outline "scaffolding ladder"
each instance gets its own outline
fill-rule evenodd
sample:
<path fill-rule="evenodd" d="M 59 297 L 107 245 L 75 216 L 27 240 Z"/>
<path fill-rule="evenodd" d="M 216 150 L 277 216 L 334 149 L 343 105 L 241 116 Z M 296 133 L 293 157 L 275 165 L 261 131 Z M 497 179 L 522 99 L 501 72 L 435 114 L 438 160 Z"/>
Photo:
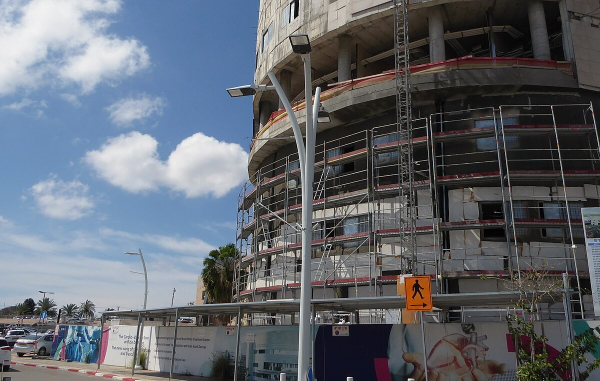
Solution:
<path fill-rule="evenodd" d="M 400 232 L 401 269 L 402 273 L 413 273 L 413 267 L 416 262 L 416 253 L 417 249 L 415 233 L 416 227 L 416 199 L 413 188 L 414 182 L 411 99 L 410 78 L 409 42 L 408 29 L 408 0 L 394 0 L 395 51 L 396 116 L 398 147 L 398 178 L 400 203 L 401 207 L 399 220 L 398 220 Z"/>

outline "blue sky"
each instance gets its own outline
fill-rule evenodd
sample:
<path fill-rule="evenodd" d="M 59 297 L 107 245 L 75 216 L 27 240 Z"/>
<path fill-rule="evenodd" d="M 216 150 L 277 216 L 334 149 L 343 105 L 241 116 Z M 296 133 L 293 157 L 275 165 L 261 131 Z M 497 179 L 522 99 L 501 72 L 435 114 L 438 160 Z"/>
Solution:
<path fill-rule="evenodd" d="M 59 306 L 91 299 L 101 312 L 107 307 L 126 309 L 140 308 L 143 300 L 143 276 L 129 271 L 142 272 L 140 258 L 122 254 L 141 248 L 148 267 L 149 287 L 148 308 L 169 306 L 174 286 L 176 306 L 195 300 L 196 280 L 202 269 L 202 261 L 210 250 L 235 240 L 236 207 L 238 194 L 247 177 L 246 165 L 251 133 L 252 112 L 250 99 L 230 99 L 225 88 L 252 83 L 259 1 L 147 0 L 143 1 L 91 0 L 0 0 L 0 246 L 1 269 L 0 308 L 31 298 L 40 299 L 39 289 L 56 292 L 52 297 Z"/>

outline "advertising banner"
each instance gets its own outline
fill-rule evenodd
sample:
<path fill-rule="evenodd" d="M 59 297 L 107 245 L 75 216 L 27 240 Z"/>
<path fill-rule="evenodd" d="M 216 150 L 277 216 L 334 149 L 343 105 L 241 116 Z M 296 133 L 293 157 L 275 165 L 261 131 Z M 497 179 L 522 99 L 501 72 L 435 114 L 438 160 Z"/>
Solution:
<path fill-rule="evenodd" d="M 584 229 L 589 272 L 590 276 L 594 309 L 595 316 L 600 316 L 600 208 L 597 207 L 593 208 L 582 208 L 581 210 Z"/>
<path fill-rule="evenodd" d="M 516 358 L 514 342 L 508 331 L 506 322 L 467 324 L 425 324 L 425 347 L 423 343 L 420 325 L 383 324 L 339 325 L 320 325 L 315 336 L 313 367 L 316 380 L 344 381 L 348 378 L 382 381 L 405 381 L 408 377 L 424 381 L 425 368 L 433 379 L 504 381 L 516 380 Z M 291 379 L 297 372 L 298 326 L 241 327 L 239 348 L 238 367 L 240 381 L 258 381 L 279 379 L 279 374 L 283 372 Z M 237 334 L 231 334 L 231 327 L 178 327 L 173 373 L 209 377 L 212 363 L 216 358 L 225 357 L 233 368 L 235 359 Z M 173 345 L 174 327 L 144 327 L 142 350 L 148 353 L 147 369 L 165 372 L 170 370 Z M 112 326 L 106 334 L 107 342 L 104 364 L 131 367 L 136 326 Z M 535 323 L 535 329 L 547 336 L 549 342 L 542 344 L 548 353 L 555 355 L 568 344 L 564 320 Z M 594 327 L 600 333 L 599 323 L 580 321 L 575 332 Z M 557 370 L 558 379 L 569 381 L 570 376 Z M 596 377 L 600 378 L 600 370 L 591 375 Z"/>

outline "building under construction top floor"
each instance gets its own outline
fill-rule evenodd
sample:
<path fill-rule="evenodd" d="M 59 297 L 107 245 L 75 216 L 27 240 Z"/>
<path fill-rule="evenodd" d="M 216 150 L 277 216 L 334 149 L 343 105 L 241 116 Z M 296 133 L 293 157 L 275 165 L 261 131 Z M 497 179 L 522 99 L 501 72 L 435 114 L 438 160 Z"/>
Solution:
<path fill-rule="evenodd" d="M 576 317 L 591 314 L 591 294 L 580 208 L 600 206 L 600 174 L 599 137 L 593 109 L 599 99 L 600 75 L 594 69 L 600 62 L 600 10 L 590 1 L 413 1 L 406 5 L 398 1 L 339 0 L 335 1 L 294 0 L 285 2 L 262 0 L 260 8 L 255 83 L 268 84 L 267 72 L 274 71 L 294 108 L 302 129 L 305 118 L 302 62 L 286 43 L 289 34 L 306 33 L 311 37 L 313 85 L 322 87 L 321 101 L 332 117 L 331 124 L 318 124 L 313 185 L 313 218 L 312 263 L 301 263 L 301 177 L 291 125 L 274 92 L 261 92 L 254 97 L 254 138 L 248 166 L 250 180 L 239 196 L 237 242 L 242 255 L 236 269 L 235 300 L 246 301 L 299 298 L 301 267 L 310 265 L 313 299 L 396 296 L 398 275 L 430 275 L 434 294 L 508 291 L 513 274 L 543 269 L 549 278 L 568 272 L 572 288 L 579 292 L 572 306 Z M 440 315 L 441 320 L 498 319 L 503 311 L 455 307 Z M 548 306 L 543 312 L 546 317 L 563 316 L 562 306 Z"/>

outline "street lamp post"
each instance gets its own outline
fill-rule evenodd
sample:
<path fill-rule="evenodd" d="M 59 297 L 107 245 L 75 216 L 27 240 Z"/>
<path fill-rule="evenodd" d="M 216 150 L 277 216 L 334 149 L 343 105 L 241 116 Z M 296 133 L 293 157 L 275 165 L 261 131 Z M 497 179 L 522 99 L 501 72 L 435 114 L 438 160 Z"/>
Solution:
<path fill-rule="evenodd" d="M 298 122 L 291 105 L 286 95 L 273 72 L 267 73 L 274 86 L 256 85 L 245 86 L 226 90 L 233 97 L 253 95 L 258 91 L 270 90 L 274 88 L 277 92 L 288 115 L 292 128 L 298 151 L 301 175 L 302 197 L 302 226 L 301 230 L 302 242 L 302 259 L 300 297 L 298 364 L 298 381 L 308 380 L 307 376 L 310 366 L 311 348 L 310 311 L 312 295 L 311 282 L 312 208 L 313 189 L 315 144 L 318 117 L 323 116 L 323 111 L 319 112 L 321 88 L 316 87 L 314 106 L 312 102 L 312 86 L 310 57 L 311 45 L 307 34 L 289 36 L 293 51 L 301 56 L 304 67 L 306 114 L 305 143 Z"/>
<path fill-rule="evenodd" d="M 43 302 L 44 304 L 45 297 L 46 299 L 46 294 L 54 294 L 54 292 L 48 291 L 41 291 L 41 290 L 37 292 L 44 294 L 43 295 L 42 304 Z M 43 309 L 43 303 L 42 306 L 40 306 L 40 317 L 38 322 L 41 322 L 42 318 L 42 315 L 44 311 Z"/>
<path fill-rule="evenodd" d="M 138 255 L 140 256 L 143 268 L 143 273 L 145 281 L 145 287 L 144 298 L 143 309 L 145 310 L 147 306 L 148 286 L 147 272 L 145 263 L 141 249 L 137 249 L 140 251 L 136 252 L 126 252 L 123 254 L 130 255 Z"/>
<path fill-rule="evenodd" d="M 142 341 L 140 337 L 141 335 L 143 338 L 143 320 L 139 319 L 139 323 L 138 328 L 136 339 L 136 343 L 134 351 L 134 362 L 132 366 L 132 376 L 134 375 L 134 371 L 136 368 L 137 359 L 141 351 Z M 143 308 L 145 311 L 147 306 L 148 286 L 147 271 L 145 263 L 141 249 L 138 249 L 138 252 L 125 252 L 126 255 L 138 255 L 140 256 L 143 268 L 143 273 L 145 281 L 145 285 L 144 300 Z"/>

